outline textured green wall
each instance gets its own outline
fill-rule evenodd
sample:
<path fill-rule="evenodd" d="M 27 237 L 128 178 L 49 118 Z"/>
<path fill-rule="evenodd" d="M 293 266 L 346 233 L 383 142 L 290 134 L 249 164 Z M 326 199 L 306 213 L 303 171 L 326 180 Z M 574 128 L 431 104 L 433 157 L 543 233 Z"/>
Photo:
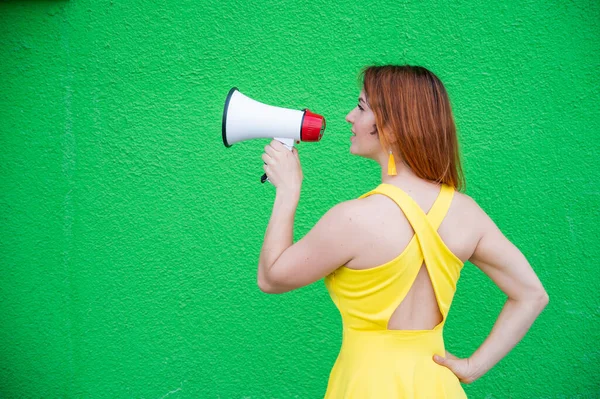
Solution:
<path fill-rule="evenodd" d="M 596 1 L 536 1 L 385 2 L 321 1 L 241 2 L 74 0 L 70 1 L 0 1 L 0 262 L 0 398 L 320 398 L 341 342 L 340 318 L 321 281 L 285 295 L 264 295 L 256 285 L 257 260 L 274 197 L 273 186 L 261 184 L 263 139 L 224 147 L 220 138 L 224 97 L 232 86 L 264 103 L 299 109 L 306 107 L 327 117 L 327 129 L 321 143 L 302 143 L 299 148 L 305 179 L 296 219 L 295 239 L 301 238 L 332 205 L 361 195 L 379 183 L 377 165 L 349 154 L 349 127 L 343 117 L 357 103 L 357 70 L 369 63 L 408 63 L 426 66 L 440 76 L 451 96 L 467 178 L 467 190 L 529 259 L 550 294 L 550 303 L 524 340 L 485 377 L 464 389 L 472 398 L 600 398 L 598 261 L 600 85 L 600 4 Z M 446 329 L 447 348 L 459 355 L 467 356 L 484 340 L 504 302 L 503 294 L 476 267 L 466 264 Z"/>

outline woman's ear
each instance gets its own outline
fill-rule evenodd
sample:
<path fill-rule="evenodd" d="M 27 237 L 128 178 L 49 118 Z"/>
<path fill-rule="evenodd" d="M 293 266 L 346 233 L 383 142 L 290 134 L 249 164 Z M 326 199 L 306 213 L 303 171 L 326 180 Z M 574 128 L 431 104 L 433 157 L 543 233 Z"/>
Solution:
<path fill-rule="evenodd" d="M 387 131 L 386 137 L 389 143 L 391 144 L 395 144 L 398 140 L 396 135 L 389 131 Z"/>
<path fill-rule="evenodd" d="M 398 140 L 396 136 L 392 133 L 385 127 L 383 129 L 385 133 L 384 134 L 388 144 L 395 144 Z"/>

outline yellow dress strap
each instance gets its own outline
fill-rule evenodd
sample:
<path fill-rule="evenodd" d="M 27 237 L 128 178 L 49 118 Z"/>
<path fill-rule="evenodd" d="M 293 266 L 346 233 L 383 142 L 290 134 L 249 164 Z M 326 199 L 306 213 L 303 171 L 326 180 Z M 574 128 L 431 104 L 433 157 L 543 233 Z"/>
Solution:
<path fill-rule="evenodd" d="M 367 193 L 363 194 L 360 198 L 375 194 L 383 194 L 391 198 L 401 208 L 412 227 L 419 243 L 423 256 L 444 320 L 449 310 L 452 299 L 463 263 L 460 259 L 453 254 L 440 237 L 437 231 L 448 211 L 454 194 L 454 188 L 442 183 L 441 191 L 427 216 L 420 207 L 408 194 L 398 187 L 384 183 Z"/>
<path fill-rule="evenodd" d="M 437 230 L 441 224 L 445 217 L 448 211 L 454 195 L 454 189 L 450 186 L 443 184 L 440 193 L 434 204 L 427 215 L 428 220 L 434 229 Z"/>
<path fill-rule="evenodd" d="M 389 184 L 383 183 L 374 189 L 360 196 L 359 198 L 363 198 L 375 194 L 384 194 L 396 202 L 404 212 L 411 211 L 411 210 L 405 211 L 404 203 L 410 203 L 410 208 L 416 208 L 417 214 L 419 210 L 421 214 L 425 215 L 432 227 L 436 230 L 438 229 L 446 214 L 450 206 L 454 193 L 454 189 L 450 186 L 443 184 L 440 192 L 436 200 L 429 211 L 426 215 L 414 200 L 401 189 Z M 408 219 L 411 223 L 412 226 L 412 220 Z M 408 214 L 406 218 L 410 218 Z M 396 197 L 401 196 L 401 198 Z"/>

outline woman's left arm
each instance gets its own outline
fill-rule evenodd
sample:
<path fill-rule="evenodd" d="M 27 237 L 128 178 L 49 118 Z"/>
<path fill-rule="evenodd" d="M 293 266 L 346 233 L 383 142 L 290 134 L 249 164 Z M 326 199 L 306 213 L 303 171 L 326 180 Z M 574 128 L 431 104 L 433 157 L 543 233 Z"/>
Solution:
<path fill-rule="evenodd" d="M 489 335 L 475 352 L 468 359 L 459 359 L 449 354 L 445 358 L 435 355 L 434 361 L 451 369 L 462 382 L 469 383 L 481 377 L 503 358 L 525 335 L 535 320 L 549 302 L 548 295 L 538 277 L 525 257 L 517 247 L 506 238 L 491 219 L 481 208 L 476 207 L 482 228 L 482 234 L 474 252 L 469 261 L 481 269 L 507 296 L 507 300 L 494 325 Z"/>

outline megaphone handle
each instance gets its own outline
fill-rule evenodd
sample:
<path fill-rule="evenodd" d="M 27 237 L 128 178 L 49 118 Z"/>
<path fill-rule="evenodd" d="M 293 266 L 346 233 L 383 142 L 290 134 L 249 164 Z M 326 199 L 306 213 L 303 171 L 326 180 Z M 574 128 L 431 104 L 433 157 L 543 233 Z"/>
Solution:
<path fill-rule="evenodd" d="M 292 138 L 274 138 L 277 140 L 281 142 L 288 150 L 292 151 L 294 146 L 294 139 Z M 263 183 L 266 181 L 270 181 L 268 178 L 266 173 L 264 173 L 261 178 L 261 183 Z"/>

